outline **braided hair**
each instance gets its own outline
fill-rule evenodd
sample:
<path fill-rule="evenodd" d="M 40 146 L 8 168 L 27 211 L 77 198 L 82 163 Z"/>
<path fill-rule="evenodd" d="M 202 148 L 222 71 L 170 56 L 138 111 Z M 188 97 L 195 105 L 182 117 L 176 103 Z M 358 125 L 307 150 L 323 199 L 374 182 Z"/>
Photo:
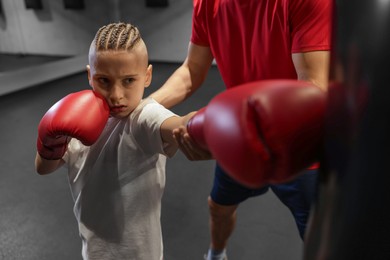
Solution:
<path fill-rule="evenodd" d="M 100 28 L 97 32 L 93 41 L 94 46 L 96 51 L 117 50 L 131 50 L 135 45 L 141 41 L 141 36 L 138 28 L 131 24 L 127 23 L 119 22 L 121 23 L 112 23 L 104 26 Z"/>

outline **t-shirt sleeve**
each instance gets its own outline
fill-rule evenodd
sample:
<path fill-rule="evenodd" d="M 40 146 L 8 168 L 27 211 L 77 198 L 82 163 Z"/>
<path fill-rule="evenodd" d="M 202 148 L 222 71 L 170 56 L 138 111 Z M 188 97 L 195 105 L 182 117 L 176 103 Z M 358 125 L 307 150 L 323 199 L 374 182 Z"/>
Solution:
<path fill-rule="evenodd" d="M 70 163 L 71 164 L 72 164 L 78 160 L 78 157 L 83 156 L 84 156 L 84 152 L 89 148 L 81 143 L 80 141 L 75 138 L 72 138 L 69 143 L 67 149 L 67 150 L 62 158 L 65 162 L 65 167 L 68 167 Z"/>
<path fill-rule="evenodd" d="M 208 34 L 206 24 L 207 11 L 206 8 L 206 1 L 200 0 L 193 0 L 192 28 L 191 41 L 191 42 L 197 45 L 204 46 L 209 46 Z"/>
<path fill-rule="evenodd" d="M 290 28 L 292 40 L 292 53 L 313 51 L 330 50 L 331 46 L 332 22 L 332 0 L 292 0 L 289 7 L 290 19 Z"/>
<path fill-rule="evenodd" d="M 78 142 L 77 142 L 78 140 L 74 138 L 72 138 L 68 144 L 67 149 L 65 153 L 62 158 L 65 162 L 65 167 L 70 162 L 71 158 L 73 155 L 75 150 L 77 150 Z"/>
<path fill-rule="evenodd" d="M 177 116 L 176 114 L 160 105 L 160 104 L 153 100 L 152 102 L 148 102 L 142 109 L 136 119 L 134 127 L 135 131 L 134 132 L 136 141 L 139 145 L 142 150 L 146 153 L 159 153 L 171 157 L 176 153 L 177 147 L 168 143 L 164 143 L 162 139 L 161 132 L 160 128 L 162 123 L 167 119 L 173 116 Z"/>

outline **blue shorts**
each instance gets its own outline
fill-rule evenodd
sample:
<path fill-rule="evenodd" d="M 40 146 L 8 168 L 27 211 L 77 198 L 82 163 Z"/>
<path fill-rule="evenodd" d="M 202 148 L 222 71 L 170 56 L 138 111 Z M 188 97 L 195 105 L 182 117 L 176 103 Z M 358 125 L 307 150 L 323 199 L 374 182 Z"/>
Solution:
<path fill-rule="evenodd" d="M 270 188 L 281 201 L 285 205 L 289 208 L 293 215 L 302 239 L 305 232 L 306 226 L 309 216 L 311 206 L 317 195 L 317 170 L 306 170 L 294 180 L 287 183 L 282 184 L 265 186 L 258 189 L 251 189 L 241 185 L 236 182 L 226 174 L 222 168 L 217 163 L 215 171 L 215 175 L 213 187 L 210 195 L 212 200 L 218 204 L 227 206 L 230 205 L 236 205 L 251 197 L 261 195 L 267 192 Z"/>

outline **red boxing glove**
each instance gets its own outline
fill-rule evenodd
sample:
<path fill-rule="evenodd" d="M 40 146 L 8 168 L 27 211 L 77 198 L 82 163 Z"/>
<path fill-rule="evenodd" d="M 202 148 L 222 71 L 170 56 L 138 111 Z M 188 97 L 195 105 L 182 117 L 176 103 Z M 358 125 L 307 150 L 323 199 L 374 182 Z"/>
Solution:
<path fill-rule="evenodd" d="M 206 107 L 204 107 L 199 110 L 196 113 L 188 122 L 187 125 L 187 130 L 189 134 L 195 141 L 200 147 L 208 150 L 209 148 L 207 147 L 206 138 L 205 140 L 203 125 L 204 125 L 205 113 Z"/>
<path fill-rule="evenodd" d="M 109 116 L 109 108 L 104 98 L 99 94 L 91 90 L 85 90 L 79 92 L 73 93 L 66 96 L 51 107 L 42 118 L 38 127 L 38 131 L 37 150 L 41 157 L 50 160 L 61 159 L 67 149 L 67 146 L 71 138 L 76 138 L 81 141 L 84 145 L 92 145 L 99 137 L 105 126 Z"/>
<path fill-rule="evenodd" d="M 324 119 L 326 100 L 326 92 L 307 82 L 292 80 L 268 80 L 249 83 L 224 91 L 212 99 L 200 116 L 195 115 L 190 121 L 187 128 L 190 135 L 199 145 L 207 147 L 221 166 L 236 181 L 248 187 L 257 188 L 267 184 L 273 184 L 285 182 L 293 178 L 301 171 L 317 160 L 321 147 L 323 137 Z M 203 131 L 198 130 L 203 127 Z"/>

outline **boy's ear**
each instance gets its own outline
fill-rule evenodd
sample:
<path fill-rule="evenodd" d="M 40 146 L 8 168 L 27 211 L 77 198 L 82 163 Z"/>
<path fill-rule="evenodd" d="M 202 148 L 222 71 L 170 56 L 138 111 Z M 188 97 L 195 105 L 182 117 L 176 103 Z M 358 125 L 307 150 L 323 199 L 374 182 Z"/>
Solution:
<path fill-rule="evenodd" d="M 90 65 L 86 65 L 87 72 L 89 85 L 92 87 L 91 80 L 91 78 Z"/>
<path fill-rule="evenodd" d="M 153 68 L 151 64 L 149 65 L 148 66 L 146 73 L 145 87 L 146 89 L 149 85 L 150 86 L 152 79 L 152 72 Z"/>
<path fill-rule="evenodd" d="M 90 65 L 86 65 L 87 72 L 88 76 L 88 81 L 92 80 L 91 79 L 90 70 Z"/>

